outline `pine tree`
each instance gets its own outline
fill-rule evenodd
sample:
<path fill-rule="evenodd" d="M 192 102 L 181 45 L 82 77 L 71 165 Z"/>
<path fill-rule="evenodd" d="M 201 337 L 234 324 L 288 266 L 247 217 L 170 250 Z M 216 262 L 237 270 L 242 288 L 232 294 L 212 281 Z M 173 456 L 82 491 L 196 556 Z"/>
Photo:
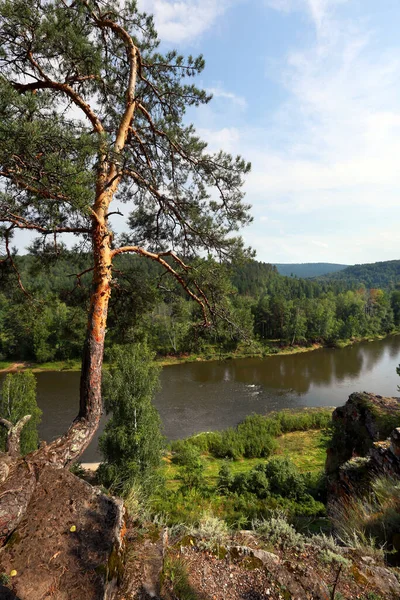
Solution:
<path fill-rule="evenodd" d="M 81 374 L 79 414 L 66 434 L 40 450 L 42 459 L 51 455 L 51 462 L 65 465 L 79 457 L 94 435 L 102 413 L 101 372 L 109 300 L 113 286 L 113 260 L 120 254 L 133 253 L 158 263 L 202 308 L 204 323 L 209 323 L 212 306 L 188 261 L 199 253 L 227 261 L 243 250 L 241 240 L 234 232 L 250 221 L 247 205 L 243 203 L 242 182 L 250 167 L 243 159 L 221 152 L 212 155 L 185 119 L 185 109 L 207 103 L 211 97 L 192 83 L 192 78 L 203 70 L 204 62 L 202 56 L 184 58 L 174 51 L 161 54 L 152 18 L 139 12 L 135 1 L 119 2 L 103 0 L 0 0 L 0 232 L 4 245 L 4 263 L 17 272 L 10 244 L 15 230 L 28 229 L 42 237 L 45 247 L 51 239 L 57 250 L 59 234 L 71 234 L 92 245 L 92 265 L 84 271 L 92 273 L 92 288 Z M 129 202 L 128 233 L 121 237 L 114 236 L 109 215 L 120 215 L 124 202 Z"/>

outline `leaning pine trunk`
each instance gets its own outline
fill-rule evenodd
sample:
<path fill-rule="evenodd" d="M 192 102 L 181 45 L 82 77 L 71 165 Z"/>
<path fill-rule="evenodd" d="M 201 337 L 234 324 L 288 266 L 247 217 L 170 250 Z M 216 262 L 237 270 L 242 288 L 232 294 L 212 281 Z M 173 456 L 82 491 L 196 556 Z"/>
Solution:
<path fill-rule="evenodd" d="M 35 454 L 35 461 L 46 462 L 62 467 L 77 459 L 87 447 L 92 439 L 98 427 L 102 412 L 101 383 L 104 345 L 109 297 L 110 299 L 111 263 L 110 234 L 105 224 L 101 224 L 96 220 L 93 227 L 93 247 L 94 263 L 92 290 L 86 337 L 83 352 L 80 385 L 80 406 L 78 416 L 64 435 L 47 446 L 42 446 Z"/>

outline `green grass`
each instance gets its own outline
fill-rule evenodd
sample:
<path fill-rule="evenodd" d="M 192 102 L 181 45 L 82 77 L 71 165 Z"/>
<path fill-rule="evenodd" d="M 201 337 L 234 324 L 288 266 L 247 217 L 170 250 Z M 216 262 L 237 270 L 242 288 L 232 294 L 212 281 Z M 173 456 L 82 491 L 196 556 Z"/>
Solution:
<path fill-rule="evenodd" d="M 219 459 L 215 458 L 206 452 L 202 457 L 204 461 L 205 469 L 205 476 L 208 485 L 215 486 L 217 482 L 219 469 L 226 461 L 223 459 Z M 179 466 L 172 463 L 171 460 L 171 455 L 167 455 L 164 460 L 164 464 L 162 469 L 162 473 L 166 479 L 168 489 L 176 490 L 182 483 L 177 478 L 179 471 Z M 229 466 L 233 475 L 243 472 L 248 472 L 261 462 L 265 462 L 261 459 L 241 459 L 236 461 L 228 461 Z"/>
<path fill-rule="evenodd" d="M 81 359 L 72 359 L 70 360 L 58 361 L 42 363 L 32 363 L 28 366 L 35 372 L 48 371 L 81 371 Z"/>
<path fill-rule="evenodd" d="M 9 361 L 0 361 L 0 371 L 7 369 L 8 369 L 12 366 L 13 362 Z"/>
<path fill-rule="evenodd" d="M 41 363 L 30 362 L 6 361 L 0 361 L 0 371 L 10 369 L 14 365 L 18 365 L 17 370 L 21 371 L 29 369 L 34 372 L 51 371 L 81 371 L 81 359 L 71 359 L 69 360 L 65 360 Z"/>
<path fill-rule="evenodd" d="M 326 457 L 326 443 L 328 438 L 324 432 L 320 430 L 310 430 L 284 434 L 276 438 L 278 444 L 278 448 L 276 454 L 289 457 L 295 464 L 302 473 L 308 472 L 315 473 L 319 472 L 324 469 Z M 227 462 L 223 459 L 215 458 L 208 453 L 204 453 L 202 457 L 204 461 L 205 469 L 205 475 L 208 485 L 212 486 L 216 486 L 219 470 L 222 465 Z M 162 472 L 167 481 L 167 485 L 168 489 L 175 490 L 180 487 L 180 482 L 177 478 L 179 471 L 179 467 L 171 462 L 171 453 L 165 457 Z M 248 459 L 235 460 L 228 461 L 229 467 L 233 475 L 240 473 L 251 471 L 255 466 L 261 462 L 265 462 L 265 459 L 256 458 Z"/>
<path fill-rule="evenodd" d="M 277 454 L 288 456 L 302 473 L 309 472 L 315 473 L 324 469 L 326 458 L 326 445 L 329 438 L 323 431 L 317 430 L 311 430 L 307 431 L 301 431 L 284 434 L 276 439 L 278 446 Z"/>

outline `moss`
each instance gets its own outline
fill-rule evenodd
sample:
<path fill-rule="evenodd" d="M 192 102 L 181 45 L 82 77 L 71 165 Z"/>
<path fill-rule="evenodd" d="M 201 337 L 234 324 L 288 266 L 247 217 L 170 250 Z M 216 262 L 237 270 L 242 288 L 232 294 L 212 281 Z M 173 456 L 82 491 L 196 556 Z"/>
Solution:
<path fill-rule="evenodd" d="M 263 564 L 262 560 L 258 558 L 253 555 L 248 555 L 250 556 L 245 556 L 241 562 L 241 566 L 246 570 L 254 570 L 258 568 L 262 568 Z"/>
<path fill-rule="evenodd" d="M 115 547 L 114 547 L 112 551 L 108 560 L 106 573 L 107 581 L 111 581 L 115 578 L 118 582 L 122 581 L 124 570 L 124 557 L 122 553 Z"/>
<path fill-rule="evenodd" d="M 228 555 L 228 551 L 226 547 L 218 545 L 219 546 L 215 546 L 212 550 L 212 553 L 216 558 L 220 560 L 224 560 L 227 556 Z"/>
<path fill-rule="evenodd" d="M 369 582 L 368 578 L 361 572 L 355 564 L 353 564 L 351 568 L 351 572 L 356 583 L 360 585 L 367 585 Z"/>
<path fill-rule="evenodd" d="M 6 542 L 6 547 L 10 548 L 14 546 L 19 543 L 21 538 L 19 533 L 16 531 L 14 531 L 8 539 L 7 544 Z"/>

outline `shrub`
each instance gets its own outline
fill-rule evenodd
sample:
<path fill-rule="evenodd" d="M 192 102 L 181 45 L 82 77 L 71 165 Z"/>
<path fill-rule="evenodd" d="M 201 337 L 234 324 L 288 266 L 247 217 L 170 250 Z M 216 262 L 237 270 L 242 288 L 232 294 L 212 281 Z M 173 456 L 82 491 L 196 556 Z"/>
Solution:
<path fill-rule="evenodd" d="M 188 445 L 186 449 L 182 465 L 179 470 L 178 479 L 180 479 L 182 483 L 181 491 L 186 491 L 194 488 L 199 489 L 205 487 L 204 463 L 201 458 L 199 450 L 192 446 Z"/>
<path fill-rule="evenodd" d="M 200 453 L 199 449 L 188 441 L 184 440 L 179 440 L 175 446 L 174 453 L 172 458 L 172 462 L 178 465 L 183 466 L 190 465 L 197 461 L 200 457 Z"/>
<path fill-rule="evenodd" d="M 202 515 L 197 525 L 194 527 L 189 528 L 189 533 L 206 541 L 208 547 L 213 547 L 224 542 L 227 537 L 229 532 L 227 524 L 221 519 L 215 516 L 207 510 Z"/>
<path fill-rule="evenodd" d="M 288 498 L 295 499 L 300 499 L 304 496 L 306 487 L 304 478 L 299 472 L 297 468 L 291 460 L 286 457 L 282 458 L 278 457 L 274 457 L 265 464 L 263 468 L 267 479 L 268 477 L 271 493 L 281 495 Z"/>
<path fill-rule="evenodd" d="M 339 554 L 332 551 L 332 550 L 327 549 L 320 552 L 319 556 L 320 560 L 326 564 L 330 564 L 335 563 L 343 565 L 344 567 L 348 567 L 351 563 L 351 561 Z"/>
<path fill-rule="evenodd" d="M 284 550 L 295 548 L 301 549 L 304 548 L 305 540 L 304 536 L 298 533 L 287 520 L 283 513 L 279 513 L 267 520 L 257 520 L 253 522 L 253 528 L 267 543 Z"/>
<path fill-rule="evenodd" d="M 232 490 L 231 489 L 233 481 L 233 476 L 231 470 L 227 464 L 223 464 L 220 469 L 218 474 L 217 491 L 223 494 L 225 494 Z"/>
<path fill-rule="evenodd" d="M 215 440 L 211 450 L 213 455 L 218 458 L 228 458 L 236 460 L 244 456 L 244 441 L 237 433 L 237 429 L 229 428 L 220 433 L 220 440 Z"/>
<path fill-rule="evenodd" d="M 256 467 L 248 474 L 247 479 L 247 488 L 250 493 L 255 494 L 258 498 L 263 499 L 267 498 L 270 491 L 270 487 L 269 480 L 267 479 L 263 465 L 259 465 L 261 466 Z"/>
<path fill-rule="evenodd" d="M 304 431 L 314 429 L 324 429 L 331 425 L 332 419 L 332 409 L 304 409 L 304 410 L 296 412 L 284 410 L 273 414 L 271 418 L 273 418 L 279 426 L 283 434 L 284 433 L 299 431 Z"/>

